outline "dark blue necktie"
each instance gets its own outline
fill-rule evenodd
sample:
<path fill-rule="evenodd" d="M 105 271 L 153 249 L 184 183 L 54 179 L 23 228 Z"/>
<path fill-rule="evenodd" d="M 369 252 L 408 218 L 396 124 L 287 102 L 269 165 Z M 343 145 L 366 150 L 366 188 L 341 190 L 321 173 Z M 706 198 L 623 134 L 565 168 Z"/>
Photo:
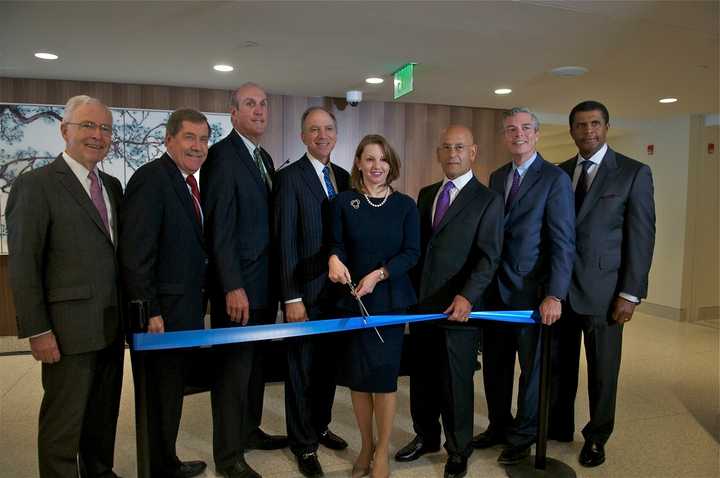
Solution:
<path fill-rule="evenodd" d="M 323 169 L 323 176 L 325 185 L 327 190 L 328 198 L 333 199 L 337 193 L 334 187 L 330 178 L 330 171 L 327 165 Z"/>
<path fill-rule="evenodd" d="M 511 187 L 505 205 L 505 215 L 509 212 L 513 202 L 519 191 L 520 187 L 521 177 L 517 169 L 515 169 L 514 173 Z"/>

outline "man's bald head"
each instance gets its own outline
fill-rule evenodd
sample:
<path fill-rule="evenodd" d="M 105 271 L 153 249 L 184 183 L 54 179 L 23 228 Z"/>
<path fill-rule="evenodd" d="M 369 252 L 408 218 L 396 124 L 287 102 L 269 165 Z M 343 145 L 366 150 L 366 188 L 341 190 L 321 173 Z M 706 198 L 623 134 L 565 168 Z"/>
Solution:
<path fill-rule="evenodd" d="M 470 129 L 462 125 L 450 125 L 441 132 L 439 143 L 437 150 L 437 157 L 445 175 L 448 179 L 452 180 L 468 172 L 471 168 L 477 156 L 477 146 L 474 142 L 473 134 Z"/>

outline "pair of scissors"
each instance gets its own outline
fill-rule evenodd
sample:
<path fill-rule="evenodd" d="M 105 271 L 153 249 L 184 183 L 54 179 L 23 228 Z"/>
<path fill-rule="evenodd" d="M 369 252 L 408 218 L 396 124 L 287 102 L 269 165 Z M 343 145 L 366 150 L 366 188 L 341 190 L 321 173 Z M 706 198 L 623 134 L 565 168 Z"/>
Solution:
<path fill-rule="evenodd" d="M 361 299 L 357 294 L 356 289 L 356 285 L 351 281 L 349 281 L 348 284 L 352 295 L 354 296 L 358 303 L 364 325 L 368 325 L 369 314 L 364 304 Z M 373 328 L 382 344 L 384 341 L 380 333 L 376 327 Z"/>

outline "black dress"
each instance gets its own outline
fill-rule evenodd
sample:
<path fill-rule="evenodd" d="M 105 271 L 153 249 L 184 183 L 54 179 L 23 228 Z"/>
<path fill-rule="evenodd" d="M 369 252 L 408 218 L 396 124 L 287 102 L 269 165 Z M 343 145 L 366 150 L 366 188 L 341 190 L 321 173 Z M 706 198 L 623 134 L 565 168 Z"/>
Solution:
<path fill-rule="evenodd" d="M 382 206 L 383 199 L 368 198 L 354 190 L 341 193 L 332 200 L 329 221 L 329 238 L 330 254 L 336 254 L 349 270 L 354 283 L 358 283 L 366 274 L 383 266 L 388 272 L 388 279 L 379 282 L 372 293 L 362 297 L 363 302 L 371 315 L 401 313 L 416 302 L 416 296 L 408 272 L 417 262 L 420 254 L 419 217 L 415 202 L 408 196 L 394 191 Z M 405 324 L 377 328 L 385 341 L 382 343 L 372 328 L 348 332 L 344 338 L 348 341 L 342 349 L 339 371 L 338 383 L 356 391 L 375 393 L 396 392 Z M 340 298 L 337 305 L 342 315 L 351 316 L 360 315 L 357 302 L 348 289 Z"/>

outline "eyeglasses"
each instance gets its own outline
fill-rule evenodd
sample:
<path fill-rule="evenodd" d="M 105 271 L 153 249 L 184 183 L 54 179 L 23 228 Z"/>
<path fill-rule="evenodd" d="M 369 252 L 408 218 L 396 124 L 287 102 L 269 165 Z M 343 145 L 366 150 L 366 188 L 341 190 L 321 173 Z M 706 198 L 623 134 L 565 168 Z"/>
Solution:
<path fill-rule="evenodd" d="M 99 128 L 102 135 L 107 136 L 111 136 L 112 132 L 112 125 L 102 124 L 98 125 L 97 123 L 90 121 L 86 121 L 84 122 L 75 123 L 71 122 L 66 122 L 65 124 L 78 126 L 80 130 L 87 132 L 94 132 Z"/>
<path fill-rule="evenodd" d="M 439 147 L 443 150 L 448 153 L 450 153 L 454 151 L 458 153 L 462 153 L 467 149 L 471 147 L 473 145 L 457 144 L 443 144 Z"/>

